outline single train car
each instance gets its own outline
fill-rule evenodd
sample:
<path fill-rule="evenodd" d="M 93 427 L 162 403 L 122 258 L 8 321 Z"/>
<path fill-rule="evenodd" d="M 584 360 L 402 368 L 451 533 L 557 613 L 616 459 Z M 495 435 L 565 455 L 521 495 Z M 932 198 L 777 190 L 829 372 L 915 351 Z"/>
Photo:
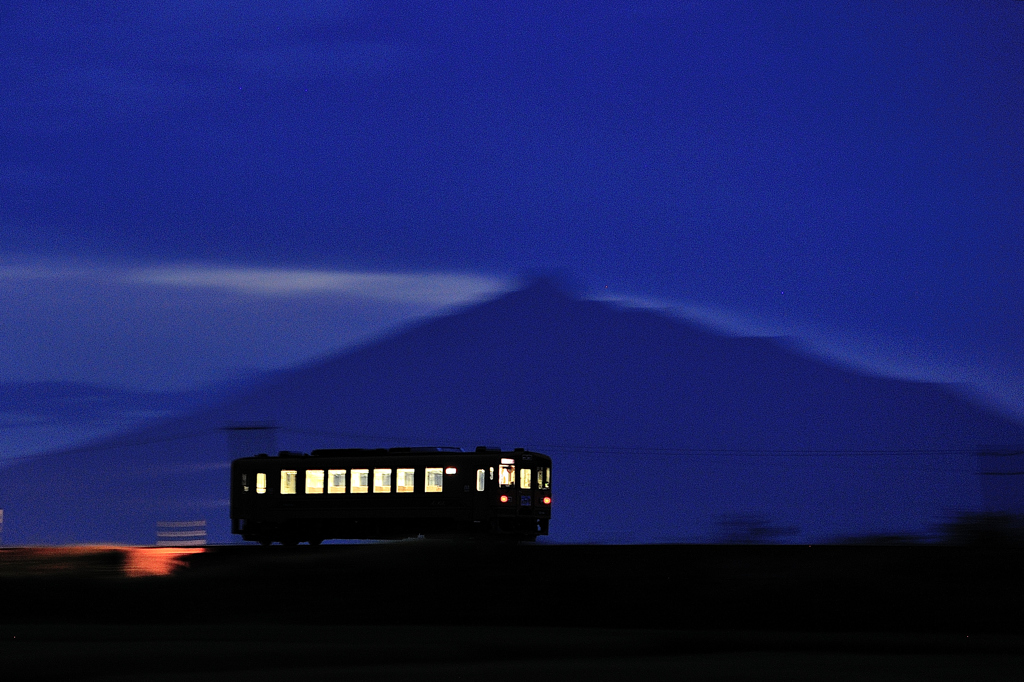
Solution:
<path fill-rule="evenodd" d="M 481 447 L 470 453 L 457 448 L 406 448 L 380 449 L 319 449 L 306 454 L 282 451 L 275 458 L 264 454 L 234 460 L 231 469 L 231 504 L 232 533 L 265 545 L 279 542 L 288 546 L 304 542 L 315 545 L 327 539 L 388 539 L 474 535 L 529 540 L 548 533 L 552 499 L 550 457 L 520 448 L 510 451 Z"/>

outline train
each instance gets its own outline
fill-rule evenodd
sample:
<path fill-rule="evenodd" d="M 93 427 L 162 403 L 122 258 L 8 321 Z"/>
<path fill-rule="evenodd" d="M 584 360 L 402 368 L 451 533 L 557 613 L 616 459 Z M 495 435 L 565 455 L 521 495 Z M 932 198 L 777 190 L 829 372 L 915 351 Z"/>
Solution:
<path fill-rule="evenodd" d="M 305 542 L 315 546 L 329 539 L 399 539 L 413 537 L 473 537 L 531 541 L 548 533 L 552 502 L 551 457 L 519 447 L 507 452 L 499 448 L 481 446 L 471 451 L 448 447 L 395 447 L 384 449 L 319 449 L 306 453 L 282 451 L 275 456 L 263 454 L 237 459 L 231 463 L 230 515 L 232 533 L 267 546 L 276 542 L 290 546 Z"/>

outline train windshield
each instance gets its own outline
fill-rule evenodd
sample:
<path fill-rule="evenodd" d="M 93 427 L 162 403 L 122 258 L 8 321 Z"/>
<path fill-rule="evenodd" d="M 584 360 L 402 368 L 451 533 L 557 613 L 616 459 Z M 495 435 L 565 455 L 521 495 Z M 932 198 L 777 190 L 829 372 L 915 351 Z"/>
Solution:
<path fill-rule="evenodd" d="M 515 485 L 515 465 L 513 464 L 502 463 L 499 467 L 499 487 L 510 487 Z"/>
<path fill-rule="evenodd" d="M 550 468 L 545 469 L 543 468 L 537 468 L 536 472 L 537 484 L 537 488 L 540 490 L 546 490 L 550 489 Z"/>
<path fill-rule="evenodd" d="M 531 487 L 531 475 L 532 471 L 528 468 L 522 468 L 520 471 L 520 488 L 528 491 Z"/>

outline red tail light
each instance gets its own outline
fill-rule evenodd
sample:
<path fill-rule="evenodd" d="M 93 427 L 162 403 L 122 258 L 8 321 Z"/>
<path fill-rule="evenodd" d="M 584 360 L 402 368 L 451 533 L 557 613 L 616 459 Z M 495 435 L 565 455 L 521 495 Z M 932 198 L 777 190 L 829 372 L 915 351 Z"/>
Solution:
<path fill-rule="evenodd" d="M 501 495 L 499 499 L 501 503 L 507 503 L 509 499 L 510 498 L 506 495 Z"/>
<path fill-rule="evenodd" d="M 549 505 L 551 504 L 551 498 L 546 496 L 542 499 L 544 505 Z"/>

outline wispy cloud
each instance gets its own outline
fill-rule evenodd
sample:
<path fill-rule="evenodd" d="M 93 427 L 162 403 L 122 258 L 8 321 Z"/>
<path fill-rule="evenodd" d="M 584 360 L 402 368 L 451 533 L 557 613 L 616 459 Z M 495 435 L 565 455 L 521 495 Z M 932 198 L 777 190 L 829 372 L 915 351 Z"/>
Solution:
<path fill-rule="evenodd" d="M 239 267 L 207 267 L 186 265 L 180 266 L 146 268 L 129 271 L 125 276 L 130 281 L 147 284 L 181 287 L 223 289 L 252 294 L 273 295 L 291 295 L 311 293 L 334 293 L 371 299 L 410 303 L 454 304 L 475 300 L 507 290 L 510 285 L 508 281 L 499 278 L 469 274 L 429 273 L 415 274 Z"/>
<path fill-rule="evenodd" d="M 1002 411 L 1008 411 L 1019 418 L 1024 417 L 1024 395 L 1018 373 L 992 371 L 982 362 L 975 361 L 952 349 L 939 347 L 924 340 L 901 337 L 894 333 L 884 334 L 878 330 L 867 333 L 817 327 L 811 324 L 785 324 L 748 312 L 744 314 L 724 307 L 662 298 L 606 293 L 593 298 L 622 306 L 651 310 L 682 318 L 722 333 L 742 337 L 781 337 L 805 351 L 838 363 L 876 374 L 914 380 L 955 384 L 968 388 L 974 397 Z"/>
<path fill-rule="evenodd" d="M 459 273 L 407 273 L 275 268 L 240 266 L 216 266 L 185 264 L 137 267 L 43 263 L 0 264 L 0 282 L 24 280 L 47 281 L 90 281 L 144 287 L 168 287 L 182 289 L 224 290 L 246 295 L 283 297 L 322 294 L 333 294 L 391 303 L 437 305 L 455 305 L 479 300 L 508 290 L 514 285 L 509 279 L 493 276 Z"/>
<path fill-rule="evenodd" d="M 751 315 L 740 315 L 723 307 L 719 307 L 687 301 L 681 301 L 645 296 L 609 294 L 595 296 L 595 299 L 626 307 L 653 310 L 680 317 L 710 328 L 716 331 L 736 336 L 762 337 L 795 335 L 797 330 L 784 328 L 777 324 L 757 320 Z"/>
<path fill-rule="evenodd" d="M 370 340 L 406 324 L 498 295 L 516 285 L 512 278 L 464 273 L 405 273 L 197 264 L 100 264 L 75 261 L 12 259 L 0 259 L 0 346 L 8 350 L 0 359 L 0 375 L 9 381 L 75 381 L 157 391 L 189 389 L 251 373 L 284 368 Z"/>

